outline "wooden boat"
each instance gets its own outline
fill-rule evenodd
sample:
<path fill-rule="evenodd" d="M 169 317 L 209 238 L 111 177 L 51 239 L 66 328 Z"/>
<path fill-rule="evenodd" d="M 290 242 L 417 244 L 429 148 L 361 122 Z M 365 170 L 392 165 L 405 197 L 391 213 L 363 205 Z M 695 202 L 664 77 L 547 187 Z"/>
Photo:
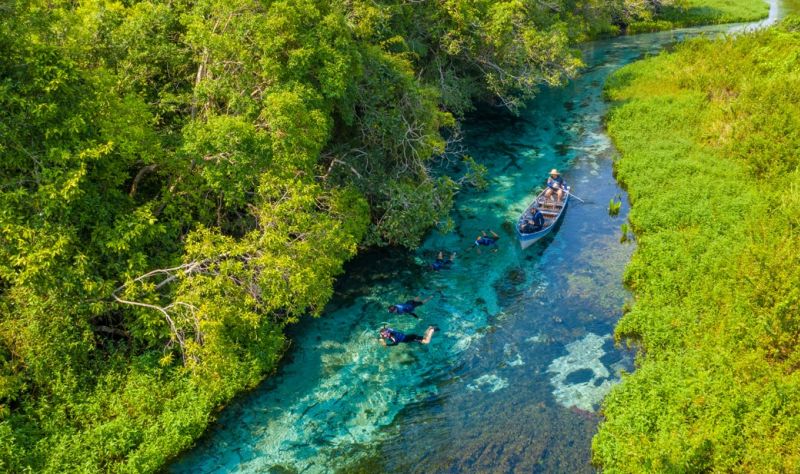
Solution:
<path fill-rule="evenodd" d="M 563 214 L 566 208 L 570 196 L 569 192 L 565 193 L 563 200 L 561 202 L 557 202 L 555 194 L 549 199 L 544 195 L 547 188 L 544 188 L 517 221 L 516 230 L 521 247 L 525 249 L 543 237 L 549 234 Z M 532 208 L 538 208 L 544 217 L 544 226 L 539 230 L 535 232 L 527 233 L 521 231 L 522 224 L 533 217 Z M 569 191 L 569 186 L 566 190 Z"/>

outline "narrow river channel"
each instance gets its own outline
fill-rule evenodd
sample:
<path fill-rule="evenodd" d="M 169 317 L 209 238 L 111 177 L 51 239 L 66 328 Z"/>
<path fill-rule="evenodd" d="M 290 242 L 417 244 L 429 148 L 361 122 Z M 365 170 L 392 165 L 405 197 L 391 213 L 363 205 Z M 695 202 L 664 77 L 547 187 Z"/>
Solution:
<path fill-rule="evenodd" d="M 633 370 L 633 354 L 614 346 L 612 332 L 627 296 L 622 284 L 623 269 L 636 244 L 619 242 L 628 201 L 612 175 L 614 150 L 602 126 L 609 105 L 602 100 L 603 85 L 609 74 L 626 64 L 700 33 L 716 34 L 732 26 L 691 29 L 611 39 L 582 45 L 586 67 L 580 77 L 564 88 L 543 90 L 518 117 L 484 111 L 472 115 L 465 128 L 467 153 L 489 168 L 489 189 L 460 193 L 452 216 L 456 229 L 445 236 L 434 232 L 417 252 L 385 251 L 363 254 L 350 263 L 324 316 L 292 327 L 293 344 L 280 371 L 253 392 L 230 404 L 196 447 L 169 468 L 174 473 L 272 472 L 276 473 L 379 472 L 591 472 L 590 445 L 598 420 L 596 412 L 603 397 L 620 378 L 621 372 Z M 551 168 L 559 168 L 582 202 L 571 201 L 560 227 L 549 237 L 522 252 L 511 227 Z M 440 328 L 429 346 L 413 345 L 385 348 L 377 343 L 377 330 L 386 324 L 407 332 L 421 333 L 432 323 Z M 389 314 L 385 307 L 417 295 L 434 298 L 416 311 L 422 320 Z M 465 251 L 482 229 L 492 229 L 501 235 L 498 253 Z M 451 269 L 433 273 L 428 266 L 439 250 L 459 252 Z M 621 213 L 613 217 L 607 213 L 608 201 L 616 196 L 624 200 Z M 770 19 L 783 15 L 777 1 Z"/>

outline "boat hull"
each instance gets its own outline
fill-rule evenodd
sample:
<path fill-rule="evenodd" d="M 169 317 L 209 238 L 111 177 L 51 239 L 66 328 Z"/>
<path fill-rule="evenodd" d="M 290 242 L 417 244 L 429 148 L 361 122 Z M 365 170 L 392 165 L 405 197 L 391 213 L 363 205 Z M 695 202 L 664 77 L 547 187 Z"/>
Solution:
<path fill-rule="evenodd" d="M 532 245 L 539 240 L 547 235 L 551 232 L 553 226 L 549 226 L 541 231 L 533 233 L 527 234 L 523 234 L 518 231 L 518 238 L 521 248 L 525 249 Z"/>
<path fill-rule="evenodd" d="M 523 250 L 529 247 L 539 240 L 551 233 L 558 223 L 565 212 L 570 197 L 569 192 L 567 192 L 562 203 L 558 206 L 554 205 L 553 202 L 544 197 L 544 189 L 527 208 L 519 218 L 516 227 L 516 231 L 520 245 Z M 520 230 L 524 221 L 532 215 L 531 211 L 535 206 L 547 216 L 551 216 L 546 221 L 546 226 L 537 232 L 525 233 Z M 557 209 L 557 214 L 553 214 Z"/>

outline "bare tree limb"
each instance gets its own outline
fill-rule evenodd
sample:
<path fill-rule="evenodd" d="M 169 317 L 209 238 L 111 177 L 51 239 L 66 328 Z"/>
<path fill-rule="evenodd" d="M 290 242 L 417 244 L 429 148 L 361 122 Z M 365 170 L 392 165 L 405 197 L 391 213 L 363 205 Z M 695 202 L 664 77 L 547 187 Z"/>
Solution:
<path fill-rule="evenodd" d="M 132 197 L 136 194 L 138 184 L 143 177 L 147 174 L 157 169 L 157 164 L 152 164 L 141 168 L 134 178 L 130 189 L 129 196 Z"/>

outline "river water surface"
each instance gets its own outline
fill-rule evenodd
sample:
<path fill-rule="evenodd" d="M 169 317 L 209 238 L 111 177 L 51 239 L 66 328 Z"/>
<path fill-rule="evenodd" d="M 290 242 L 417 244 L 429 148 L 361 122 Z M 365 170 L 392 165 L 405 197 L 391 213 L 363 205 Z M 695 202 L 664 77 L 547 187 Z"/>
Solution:
<path fill-rule="evenodd" d="M 293 344 L 280 371 L 253 392 L 230 404 L 198 445 L 170 468 L 175 473 L 466 472 L 591 472 L 590 443 L 598 421 L 596 412 L 603 397 L 625 372 L 633 369 L 632 354 L 613 345 L 612 332 L 627 296 L 621 276 L 635 244 L 619 242 L 628 200 L 612 176 L 613 148 L 602 126 L 608 106 L 601 97 L 605 79 L 619 67 L 694 35 L 729 30 L 725 26 L 631 36 L 585 44 L 582 48 L 586 67 L 581 76 L 564 88 L 543 90 L 518 117 L 484 110 L 470 118 L 465 128 L 467 152 L 490 170 L 488 190 L 461 192 L 453 214 L 456 229 L 445 236 L 434 232 L 417 252 L 386 251 L 363 254 L 350 263 L 324 316 L 292 327 Z M 560 169 L 582 203 L 572 199 L 560 227 L 549 237 L 522 252 L 516 242 L 512 225 L 553 167 Z M 403 345 L 386 349 L 377 343 L 377 330 L 385 324 L 420 335 L 431 323 L 440 328 L 430 345 Z M 418 310 L 421 320 L 388 314 L 385 307 L 417 295 L 434 297 Z M 498 253 L 465 251 L 482 229 L 492 229 L 501 235 Z M 459 252 L 451 269 L 433 273 L 428 266 L 439 250 Z M 608 201 L 615 197 L 623 199 L 622 211 L 614 218 L 607 213 Z M 771 19 L 782 15 L 776 1 Z"/>

